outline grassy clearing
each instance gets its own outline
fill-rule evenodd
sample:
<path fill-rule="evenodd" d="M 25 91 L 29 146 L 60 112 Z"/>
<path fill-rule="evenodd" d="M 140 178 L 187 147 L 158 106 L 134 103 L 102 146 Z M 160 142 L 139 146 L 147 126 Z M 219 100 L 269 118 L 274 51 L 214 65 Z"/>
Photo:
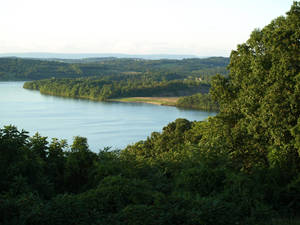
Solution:
<path fill-rule="evenodd" d="M 160 105 L 176 106 L 176 103 L 179 98 L 180 97 L 131 97 L 129 98 L 123 98 L 113 99 L 109 99 L 109 101 L 120 102 L 129 102 L 146 103 Z"/>

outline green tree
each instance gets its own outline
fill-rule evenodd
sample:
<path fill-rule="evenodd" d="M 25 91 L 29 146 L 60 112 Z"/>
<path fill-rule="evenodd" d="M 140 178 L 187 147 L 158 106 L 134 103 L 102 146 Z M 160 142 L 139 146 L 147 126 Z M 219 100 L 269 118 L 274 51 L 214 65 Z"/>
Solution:
<path fill-rule="evenodd" d="M 90 151 L 88 147 L 87 138 L 78 136 L 76 136 L 71 146 L 71 151 L 67 153 L 67 156 L 65 168 L 65 183 L 67 190 L 76 193 L 81 192 L 88 189 L 93 182 L 93 178 L 92 176 L 94 171 L 96 167 L 96 162 L 98 158 L 96 153 Z"/>
<path fill-rule="evenodd" d="M 298 89 L 298 78 L 300 71 L 300 60 L 299 56 L 300 48 L 300 34 L 299 30 L 300 24 L 300 3 L 295 1 L 286 17 L 280 17 L 274 20 L 268 25 L 261 30 L 257 29 L 253 31 L 248 41 L 244 44 L 238 45 L 237 50 L 231 52 L 229 68 L 230 72 L 228 79 L 221 77 L 217 77 L 213 82 L 212 95 L 216 101 L 220 104 L 220 114 L 222 121 L 230 127 L 230 135 L 231 137 L 229 145 L 233 145 L 233 156 L 245 162 L 258 162 L 267 166 L 268 164 L 295 165 L 299 162 L 299 157 L 294 146 L 294 138 L 290 130 L 296 126 L 300 113 L 300 97 Z"/>
<path fill-rule="evenodd" d="M 73 142 L 73 144 L 71 146 L 71 151 L 73 152 L 88 151 L 89 147 L 87 142 L 87 138 L 79 136 L 75 136 Z"/>

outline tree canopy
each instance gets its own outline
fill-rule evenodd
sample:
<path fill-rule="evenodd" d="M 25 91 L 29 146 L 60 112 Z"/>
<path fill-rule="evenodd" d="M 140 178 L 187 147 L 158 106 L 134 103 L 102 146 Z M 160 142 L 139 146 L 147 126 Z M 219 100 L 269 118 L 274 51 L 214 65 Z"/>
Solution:
<path fill-rule="evenodd" d="M 122 97 L 143 97 L 156 96 L 154 97 L 163 96 L 177 96 L 194 94 L 199 92 L 208 93 L 210 85 L 206 83 L 193 80 L 184 80 L 158 81 L 150 77 L 138 76 L 139 77 L 132 76 L 125 79 L 117 80 L 110 76 L 101 79 L 96 77 L 90 78 L 80 78 L 72 79 L 68 78 L 56 79 L 52 78 L 52 79 L 33 81 L 24 83 L 24 88 L 38 90 L 43 94 L 47 94 L 61 96 L 102 101 L 108 99 Z"/>
<path fill-rule="evenodd" d="M 293 164 L 299 160 L 297 153 L 297 146 L 295 146 L 295 136 L 297 136 L 297 129 L 300 112 L 300 94 L 299 90 L 300 68 L 300 43 L 299 39 L 300 35 L 299 29 L 300 25 L 299 7 L 299 3 L 295 2 L 288 13 L 286 17 L 280 17 L 274 20 L 268 25 L 261 30 L 257 29 L 253 31 L 247 42 L 238 46 L 231 54 L 229 68 L 230 72 L 228 78 L 218 76 L 213 82 L 213 87 L 211 93 L 214 98 L 220 105 L 220 111 L 219 118 L 227 123 L 230 130 L 231 137 L 230 144 L 234 149 L 238 149 L 242 152 L 248 152 L 259 160 L 266 164 L 281 163 Z M 237 143 L 239 145 L 232 145 L 233 143 Z"/>
<path fill-rule="evenodd" d="M 67 60 L 54 59 L 50 60 L 17 58 L 12 57 L 6 58 L 0 58 L 0 80 L 37 80 L 55 77 L 56 78 L 74 78 L 95 76 L 99 77 L 111 75 L 117 75 L 121 76 L 132 75 L 137 75 L 141 74 L 150 76 L 163 77 L 167 80 L 178 79 L 183 79 L 188 77 L 199 78 L 207 80 L 210 79 L 210 76 L 218 73 L 225 75 L 228 73 L 226 67 L 229 62 L 229 58 L 219 57 L 213 57 L 201 59 L 200 58 L 176 60 L 164 59 L 160 60 L 130 59 L 122 58 L 116 58 L 82 59 L 70 62 Z"/>

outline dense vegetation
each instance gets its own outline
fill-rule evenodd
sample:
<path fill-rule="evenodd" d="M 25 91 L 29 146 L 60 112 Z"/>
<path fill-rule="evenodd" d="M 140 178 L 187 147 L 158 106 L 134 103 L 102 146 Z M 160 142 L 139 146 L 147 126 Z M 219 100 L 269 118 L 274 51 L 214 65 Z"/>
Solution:
<path fill-rule="evenodd" d="M 218 104 L 214 101 L 212 99 L 209 93 L 204 94 L 200 93 L 189 96 L 181 97 L 177 100 L 176 106 L 185 108 L 189 108 L 207 111 L 218 111 L 219 109 L 219 108 Z"/>
<path fill-rule="evenodd" d="M 89 151 L 86 138 L 76 136 L 73 143 L 66 152 L 66 142 L 54 139 L 48 144 L 46 138 L 38 135 L 29 138 L 26 133 L 10 126 L 0 130 L 0 224 L 122 224 L 135 225 L 142 224 L 169 225 L 184 224 L 215 225 L 230 224 L 259 225 L 300 224 L 283 218 L 296 218 L 300 211 L 300 44 L 300 2 L 295 2 L 285 17 L 279 17 L 261 30 L 255 30 L 247 42 L 238 46 L 237 50 L 231 52 L 228 78 L 218 76 L 213 80 L 210 94 L 215 102 L 219 102 L 219 114 L 203 122 L 190 122 L 184 119 L 178 119 L 162 129 L 162 133 L 155 132 L 145 141 L 141 141 L 121 151 L 101 151 L 97 154 Z"/>
<path fill-rule="evenodd" d="M 102 101 L 110 98 L 127 97 L 160 96 L 175 96 L 188 95 L 200 92 L 207 93 L 209 90 L 209 84 L 203 83 L 196 81 L 186 80 L 158 81 L 144 77 L 140 78 L 140 76 L 136 77 L 132 76 L 128 79 L 116 80 L 112 80 L 111 76 L 101 79 L 95 78 L 60 79 L 53 79 L 34 81 L 24 83 L 24 88 L 38 90 L 43 94 L 45 94 L 61 96 L 77 98 L 82 98 Z"/>
<path fill-rule="evenodd" d="M 189 77 L 200 77 L 207 80 L 211 75 L 215 75 L 217 73 L 224 75 L 228 73 L 226 67 L 229 62 L 229 58 L 218 57 L 214 57 L 202 59 L 196 58 L 192 59 L 174 60 L 156 60 L 134 59 L 103 58 L 95 59 L 87 59 L 77 60 L 71 63 L 67 63 L 67 60 L 54 61 L 31 59 L 14 58 L 0 58 L 0 80 L 37 80 L 55 77 L 56 78 L 74 78 L 94 76 L 121 75 L 130 75 L 135 74 L 150 75 L 155 74 L 168 80 L 177 79 L 183 79 Z"/>
<path fill-rule="evenodd" d="M 98 101 L 103 101 L 114 98 L 139 97 L 174 97 L 182 96 L 174 105 L 178 107 L 210 111 L 218 111 L 218 105 L 211 97 L 209 93 L 210 84 L 203 81 L 186 79 L 184 80 L 167 80 L 163 77 L 155 74 L 150 75 L 106 76 L 100 78 L 96 77 L 82 78 L 65 78 L 57 79 L 55 78 L 43 80 L 29 81 L 24 83 L 24 88 L 34 90 L 38 90 L 43 94 L 53 95 L 67 97 L 88 99 Z"/>

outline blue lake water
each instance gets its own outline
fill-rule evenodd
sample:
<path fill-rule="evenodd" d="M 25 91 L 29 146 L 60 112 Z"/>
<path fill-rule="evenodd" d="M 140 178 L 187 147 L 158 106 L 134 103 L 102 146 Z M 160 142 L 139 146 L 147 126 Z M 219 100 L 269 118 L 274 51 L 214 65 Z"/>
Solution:
<path fill-rule="evenodd" d="M 83 136 L 88 138 L 88 142 L 91 150 L 96 151 L 105 147 L 112 147 L 112 149 L 123 148 L 140 140 L 144 140 L 154 131 L 160 132 L 164 126 L 178 118 L 185 118 L 189 120 L 205 120 L 207 117 L 216 115 L 215 113 L 192 110 L 185 110 L 174 107 L 153 105 L 141 103 L 124 103 L 102 102 L 96 102 L 84 100 L 73 99 L 42 95 L 37 91 L 26 90 L 22 88 L 24 82 L 0 82 L 0 127 L 11 124 L 27 131 L 32 135 L 38 132 L 43 136 L 47 136 L 50 140 L 55 137 L 61 139 L 67 139 L 69 145 L 71 144 L 74 136 Z"/>

